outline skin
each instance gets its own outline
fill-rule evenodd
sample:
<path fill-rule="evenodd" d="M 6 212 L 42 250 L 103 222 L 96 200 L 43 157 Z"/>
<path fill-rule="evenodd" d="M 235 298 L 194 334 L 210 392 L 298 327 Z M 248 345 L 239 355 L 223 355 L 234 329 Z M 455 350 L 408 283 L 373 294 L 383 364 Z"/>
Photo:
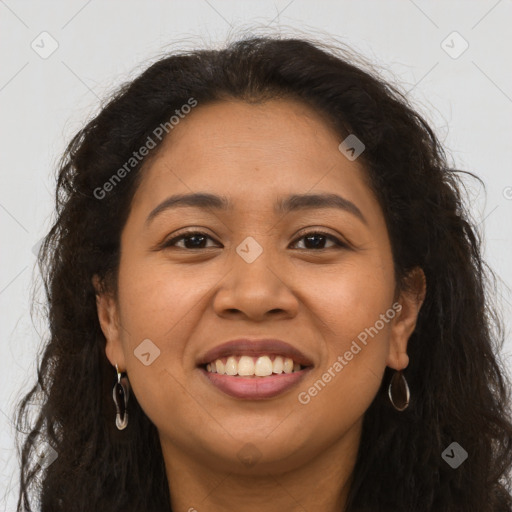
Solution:
<path fill-rule="evenodd" d="M 222 511 L 235 508 L 252 511 L 344 510 L 358 448 L 363 416 L 378 391 L 386 366 L 399 370 L 408 366 L 407 342 L 414 329 L 425 291 L 425 278 L 420 268 L 410 275 L 411 291 L 397 293 L 390 243 L 381 207 L 366 182 L 364 169 L 357 159 L 351 162 L 339 151 L 340 137 L 311 107 L 289 100 L 274 100 L 257 105 L 234 101 L 198 106 L 176 126 L 146 169 L 121 237 L 121 256 L 117 294 L 100 291 L 96 275 L 98 315 L 106 340 L 106 357 L 129 375 L 132 392 L 159 432 L 170 488 L 173 510 Z M 314 368 L 300 384 L 278 397 L 259 401 L 230 398 L 208 382 L 196 367 L 198 357 L 216 345 L 243 336 L 280 338 L 297 347 L 314 361 Z M 366 328 L 372 326 L 397 300 L 402 311 L 381 329 L 307 405 L 298 402 L 298 394 L 308 390 Z M 365 216 L 366 223 L 350 212 L 335 209 L 305 210 L 276 215 L 272 208 L 277 198 L 293 193 L 335 193 L 353 202 Z M 224 195 L 233 201 L 234 210 L 223 212 L 189 207 L 163 211 L 146 226 L 147 215 L 169 195 L 202 191 Z M 237 254 L 236 247 L 250 235 L 264 250 L 250 265 Z M 151 339 L 161 354 L 147 367 L 133 353 L 144 339 Z M 207 234 L 204 245 L 182 238 L 175 247 L 160 248 L 185 228 Z M 258 459 L 253 466 L 242 463 L 237 454 L 249 442 Z M 303 239 L 319 229 L 350 245 L 340 248 L 328 238 Z"/>

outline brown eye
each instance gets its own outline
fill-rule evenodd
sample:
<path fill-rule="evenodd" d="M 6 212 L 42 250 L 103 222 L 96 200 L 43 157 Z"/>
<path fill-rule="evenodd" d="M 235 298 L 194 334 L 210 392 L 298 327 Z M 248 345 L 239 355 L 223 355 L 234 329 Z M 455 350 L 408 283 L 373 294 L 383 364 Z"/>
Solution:
<path fill-rule="evenodd" d="M 348 248 L 348 246 L 336 237 L 331 234 L 319 231 L 312 231 L 297 238 L 295 244 L 300 240 L 305 240 L 305 247 L 299 248 L 306 250 L 322 250 L 335 248 L 337 247 Z M 176 247 L 189 250 L 211 248 L 206 246 L 208 240 L 213 240 L 210 236 L 203 232 L 186 232 L 174 237 L 163 244 L 162 248 Z M 325 248 L 325 244 L 329 241 L 334 244 Z M 176 245 L 183 240 L 183 245 Z"/>
<path fill-rule="evenodd" d="M 163 244 L 162 248 L 177 247 L 183 249 L 203 249 L 207 248 L 205 244 L 206 244 L 208 239 L 213 240 L 212 238 L 205 233 L 201 232 L 187 232 L 175 237 L 168 241 Z M 177 246 L 176 243 L 182 240 L 184 241 L 185 246 Z"/>
<path fill-rule="evenodd" d="M 297 241 L 301 240 L 305 240 L 306 247 L 300 249 L 309 249 L 318 250 L 329 249 L 337 247 L 346 247 L 348 246 L 336 237 L 330 234 L 319 231 L 312 231 L 301 236 Z M 324 247 L 327 240 L 333 241 L 334 246 L 328 247 Z"/>

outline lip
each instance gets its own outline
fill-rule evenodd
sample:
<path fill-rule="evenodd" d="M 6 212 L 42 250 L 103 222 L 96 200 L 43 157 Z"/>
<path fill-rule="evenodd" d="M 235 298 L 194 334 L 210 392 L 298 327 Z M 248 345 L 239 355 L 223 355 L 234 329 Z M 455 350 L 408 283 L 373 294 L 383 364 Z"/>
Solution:
<path fill-rule="evenodd" d="M 223 375 L 209 372 L 201 367 L 199 369 L 211 383 L 221 391 L 230 396 L 236 398 L 254 400 L 260 400 L 274 397 L 283 393 L 299 383 L 313 367 L 305 368 L 302 370 L 288 374 L 282 374 L 263 377 L 247 377 Z"/>
<path fill-rule="evenodd" d="M 293 359 L 293 361 L 305 367 L 310 367 L 314 365 L 311 359 L 304 354 L 298 349 L 288 343 L 278 339 L 256 339 L 243 338 L 229 341 L 228 341 L 209 350 L 204 354 L 198 358 L 197 365 L 202 366 L 221 358 L 232 355 L 237 356 L 247 355 L 251 356 L 274 355 L 279 355 Z"/>
<path fill-rule="evenodd" d="M 299 383 L 313 367 L 311 359 L 295 347 L 288 343 L 278 339 L 256 339 L 242 338 L 223 343 L 209 350 L 199 358 L 197 362 L 198 368 L 208 381 L 220 390 L 229 396 L 242 399 L 259 400 L 278 396 Z M 294 363 L 298 363 L 305 368 L 297 372 L 277 374 L 263 377 L 256 376 L 250 377 L 223 375 L 207 371 L 205 365 L 214 361 L 230 355 L 237 356 L 247 355 L 251 356 L 278 355 L 291 358 Z"/>

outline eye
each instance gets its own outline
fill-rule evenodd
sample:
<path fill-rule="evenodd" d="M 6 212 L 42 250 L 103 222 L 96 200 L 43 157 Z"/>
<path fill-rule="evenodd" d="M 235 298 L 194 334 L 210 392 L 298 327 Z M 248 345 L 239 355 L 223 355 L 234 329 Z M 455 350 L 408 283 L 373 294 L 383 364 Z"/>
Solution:
<path fill-rule="evenodd" d="M 183 233 L 165 242 L 162 246 L 162 248 L 175 247 L 175 246 L 184 249 L 203 249 L 207 248 L 204 244 L 208 239 L 213 240 L 210 236 L 205 233 L 196 231 L 194 232 L 189 232 Z M 176 242 L 184 240 L 185 247 L 176 245 Z M 190 241 L 189 246 L 187 246 L 188 241 Z"/>
<path fill-rule="evenodd" d="M 300 238 L 296 239 L 295 243 L 304 239 L 309 246 L 299 248 L 306 250 L 310 249 L 315 250 L 323 250 L 338 247 L 348 248 L 348 245 L 332 235 L 321 231 L 316 230 L 303 234 Z M 206 249 L 205 243 L 209 240 L 214 240 L 204 232 L 193 231 L 183 233 L 165 242 L 161 248 L 177 247 L 184 249 Z M 323 247 L 326 241 L 331 241 L 334 245 L 330 247 Z M 182 240 L 185 245 L 178 246 L 177 242 L 182 242 Z"/>
<path fill-rule="evenodd" d="M 316 230 L 317 231 L 311 231 L 302 235 L 296 241 L 302 240 L 306 240 L 306 243 L 312 245 L 309 247 L 304 247 L 300 249 L 317 249 L 322 250 L 331 248 L 335 247 L 339 247 L 348 248 L 348 245 L 343 242 L 336 237 L 328 233 Z M 327 239 L 334 243 L 334 246 L 328 247 L 322 247 Z"/>

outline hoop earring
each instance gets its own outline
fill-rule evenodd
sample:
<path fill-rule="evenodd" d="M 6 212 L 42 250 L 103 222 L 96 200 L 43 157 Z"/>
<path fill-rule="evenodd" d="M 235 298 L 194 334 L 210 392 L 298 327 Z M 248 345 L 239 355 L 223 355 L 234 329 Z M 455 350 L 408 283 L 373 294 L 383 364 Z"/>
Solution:
<path fill-rule="evenodd" d="M 129 383 L 127 377 L 122 377 L 121 373 L 118 368 L 117 363 L 115 366 L 117 374 L 117 381 L 113 388 L 113 398 L 116 408 L 116 418 L 115 422 L 116 426 L 119 430 L 124 430 L 128 424 L 128 417 L 127 406 L 129 395 Z"/>
<path fill-rule="evenodd" d="M 410 391 L 406 380 L 403 374 L 402 370 L 396 371 L 391 380 L 388 388 L 388 392 L 389 398 L 394 408 L 399 411 L 403 411 L 408 407 L 409 403 L 410 395 Z"/>

